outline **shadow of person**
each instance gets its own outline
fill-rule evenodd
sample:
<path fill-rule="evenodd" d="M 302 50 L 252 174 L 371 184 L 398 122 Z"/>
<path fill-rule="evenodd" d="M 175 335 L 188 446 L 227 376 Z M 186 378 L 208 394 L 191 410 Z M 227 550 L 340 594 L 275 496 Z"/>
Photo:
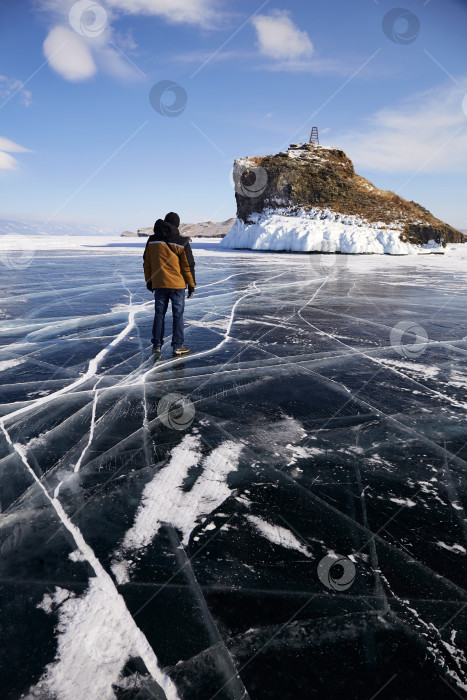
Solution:
<path fill-rule="evenodd" d="M 173 376 L 174 380 L 184 380 L 186 375 L 186 363 L 184 359 L 180 359 L 176 362 L 175 362 L 172 368 Z"/>
<path fill-rule="evenodd" d="M 176 385 L 183 386 L 186 373 L 186 367 L 185 358 L 175 357 L 170 354 L 158 353 L 152 355 L 153 367 L 162 366 L 164 373 L 169 381 L 172 380 Z"/>

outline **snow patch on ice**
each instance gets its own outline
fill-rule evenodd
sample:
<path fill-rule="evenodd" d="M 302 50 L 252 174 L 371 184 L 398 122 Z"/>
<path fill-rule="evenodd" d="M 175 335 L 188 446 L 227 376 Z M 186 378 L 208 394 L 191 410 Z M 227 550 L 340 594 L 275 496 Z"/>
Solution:
<path fill-rule="evenodd" d="M 39 478 L 29 463 L 24 445 L 13 442 L 4 424 L 4 419 L 0 419 L 0 427 L 9 445 L 17 453 L 27 470 L 55 511 L 58 518 L 70 534 L 82 556 L 94 570 L 95 576 L 89 580 L 89 588 L 82 597 L 69 596 L 63 603 L 63 594 L 59 591 L 59 598 L 51 600 L 47 598 L 43 599 L 44 611 L 52 610 L 54 604 L 60 604 L 56 658 L 47 666 L 37 685 L 30 689 L 33 696 L 40 695 L 45 686 L 48 697 L 52 696 L 58 700 L 86 700 L 90 697 L 115 698 L 111 684 L 119 675 L 126 660 L 131 656 L 141 656 L 152 677 L 165 689 L 167 700 L 179 700 L 178 693 L 170 678 L 161 671 L 157 658 L 144 635 L 137 626 L 122 597 L 118 592 L 110 576 L 85 540 L 80 530 L 70 519 L 57 497 L 52 498 L 43 482 Z M 109 664 L 96 663 L 94 656 L 87 654 L 83 642 L 96 637 L 100 639 L 110 636 L 105 646 L 112 649 L 112 639 L 120 637 L 123 647 L 119 647 L 121 653 L 115 657 L 111 676 Z"/>
<path fill-rule="evenodd" d="M 290 466 L 296 463 L 297 459 L 303 459 L 319 455 L 324 454 L 324 451 L 318 448 L 312 447 L 299 446 L 295 445 L 288 444 L 285 449 L 292 451 L 292 456 L 290 460 L 286 466 Z"/>
<path fill-rule="evenodd" d="M 451 368 L 450 378 L 449 379 L 449 384 L 456 387 L 463 388 L 467 388 L 467 376 Z"/>
<path fill-rule="evenodd" d="M 405 499 L 401 498 L 390 497 L 389 500 L 399 505 L 408 507 L 412 507 L 416 506 L 416 503 L 409 498 Z"/>
<path fill-rule="evenodd" d="M 436 379 L 441 370 L 441 368 L 434 365 L 428 365 L 418 362 L 415 364 L 412 360 L 411 362 L 394 360 L 395 359 L 387 359 L 383 358 L 379 361 L 383 364 L 407 370 L 424 375 L 426 377 Z"/>
<path fill-rule="evenodd" d="M 129 658 L 139 656 L 141 643 L 135 634 L 136 629 L 134 625 L 128 625 L 128 612 L 122 598 L 109 596 L 106 586 L 97 578 L 90 578 L 88 590 L 84 596 L 80 597 L 57 587 L 53 595 L 46 594 L 39 607 L 50 614 L 56 607 L 58 614 L 58 633 L 56 660 L 47 665 L 39 683 L 32 691 L 32 696 L 40 694 L 45 687 L 50 695 L 61 700 L 88 700 L 92 698 L 112 699 L 116 697 L 111 686 L 118 677 Z M 166 689 L 174 700 L 179 697 L 173 687 Z"/>
<path fill-rule="evenodd" d="M 146 486 L 143 492 L 142 501 L 133 525 L 124 537 L 122 548 L 126 551 L 139 549 L 148 545 L 157 533 L 161 525 L 165 522 L 176 525 L 175 521 L 183 520 L 183 515 L 180 511 L 180 507 L 185 495 L 181 488 L 184 479 L 191 468 L 197 466 L 201 457 L 199 450 L 200 444 L 199 436 L 186 435 L 178 446 L 173 449 L 170 460 L 165 467 L 158 471 L 156 475 Z"/>
<path fill-rule="evenodd" d="M 130 562 L 125 560 L 120 561 L 112 561 L 111 566 L 112 573 L 113 573 L 118 584 L 121 585 L 130 582 Z"/>
<path fill-rule="evenodd" d="M 413 631 L 419 632 L 426 641 L 426 648 L 430 655 L 435 661 L 454 682 L 463 690 L 467 690 L 467 676 L 465 672 L 466 663 L 467 659 L 463 650 L 454 646 L 453 639 L 451 635 L 451 645 L 442 638 L 441 631 L 431 623 L 427 623 L 421 616 L 416 609 L 409 605 L 409 601 L 400 598 L 392 589 L 387 578 L 381 573 L 381 580 L 390 593 L 393 598 L 399 602 L 403 609 L 402 618 L 404 622 L 408 622 Z"/>
<path fill-rule="evenodd" d="M 281 526 L 270 523 L 256 516 L 248 514 L 246 517 L 248 521 L 252 524 L 259 533 L 273 544 L 289 549 L 295 550 L 303 554 L 310 559 L 312 556 L 306 547 L 287 529 Z"/>
<path fill-rule="evenodd" d="M 188 544 L 191 533 L 202 518 L 209 515 L 231 495 L 231 490 L 227 483 L 228 474 L 236 470 L 243 444 L 228 440 L 212 451 L 202 462 L 203 470 L 189 491 L 182 490 L 183 482 L 191 468 L 198 466 L 202 456 L 200 452 L 200 437 L 192 435 L 186 435 L 178 446 L 174 448 L 169 461 L 144 488 L 141 504 L 136 514 L 134 524 L 125 535 L 121 547 L 115 554 L 111 567 L 118 583 L 129 582 L 131 564 L 123 560 L 128 552 L 141 549 L 150 544 L 162 525 L 169 524 L 182 532 L 184 546 Z"/>
<path fill-rule="evenodd" d="M 71 597 L 75 597 L 74 593 L 56 586 L 54 594 L 45 594 L 42 600 L 36 607 L 40 609 L 49 614 L 53 612 L 54 608 L 61 605 L 64 601 Z"/>
<path fill-rule="evenodd" d="M 0 372 L 22 364 L 26 362 L 26 359 L 12 359 L 8 360 L 0 361 Z"/>
<path fill-rule="evenodd" d="M 441 547 L 449 551 L 459 554 L 466 554 L 467 552 L 465 548 L 462 545 L 458 544 L 454 544 L 451 546 L 442 541 L 437 541 L 436 544 Z"/>
<path fill-rule="evenodd" d="M 82 552 L 78 549 L 70 553 L 68 558 L 73 562 L 86 561 L 86 560 Z"/>

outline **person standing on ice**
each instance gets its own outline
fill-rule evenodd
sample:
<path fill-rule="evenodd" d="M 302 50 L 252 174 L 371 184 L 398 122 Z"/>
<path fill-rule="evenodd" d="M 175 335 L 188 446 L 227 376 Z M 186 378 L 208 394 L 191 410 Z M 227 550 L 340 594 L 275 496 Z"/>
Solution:
<path fill-rule="evenodd" d="M 143 265 L 146 284 L 148 290 L 154 292 L 155 304 L 155 314 L 151 340 L 154 354 L 160 354 L 164 336 L 165 324 L 165 317 L 168 307 L 169 300 L 171 301 L 173 321 L 172 340 L 173 354 L 177 356 L 189 353 L 189 348 L 184 346 L 184 325 L 183 318 L 186 286 L 188 286 L 188 298 L 192 297 L 196 286 L 194 269 L 195 264 L 189 240 L 179 233 L 180 217 L 175 212 L 169 212 L 164 220 L 158 219 L 154 226 L 154 232 L 148 239 L 143 257 Z"/>

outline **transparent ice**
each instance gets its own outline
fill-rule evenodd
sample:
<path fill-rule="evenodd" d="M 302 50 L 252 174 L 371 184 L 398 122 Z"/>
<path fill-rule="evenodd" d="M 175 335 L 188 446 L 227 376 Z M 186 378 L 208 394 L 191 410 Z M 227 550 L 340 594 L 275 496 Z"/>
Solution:
<path fill-rule="evenodd" d="M 18 270 L 3 266 L 0 308 L 0 406 L 1 686 L 5 697 L 200 699 L 327 698 L 462 697 L 467 690 L 466 630 L 467 302 L 467 272 L 440 257 L 411 260 L 378 256 L 308 255 L 219 250 L 217 243 L 194 242 L 198 288 L 186 305 L 188 357 L 172 358 L 169 334 L 159 360 L 150 354 L 153 305 L 142 276 L 141 241 L 78 251 L 37 251 L 31 264 Z M 158 402 L 169 395 L 182 397 L 185 403 L 173 399 L 173 422 L 161 419 Z M 185 405 L 194 410 L 185 425 L 179 421 Z"/>

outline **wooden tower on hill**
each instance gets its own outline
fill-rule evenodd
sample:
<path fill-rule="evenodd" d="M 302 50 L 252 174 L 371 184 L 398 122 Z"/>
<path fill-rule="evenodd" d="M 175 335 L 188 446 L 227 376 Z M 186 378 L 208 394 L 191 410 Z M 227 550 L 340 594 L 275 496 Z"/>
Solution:
<path fill-rule="evenodd" d="M 315 144 L 319 145 L 318 127 L 317 126 L 313 126 L 311 130 L 311 133 L 309 143 L 311 144 Z"/>

